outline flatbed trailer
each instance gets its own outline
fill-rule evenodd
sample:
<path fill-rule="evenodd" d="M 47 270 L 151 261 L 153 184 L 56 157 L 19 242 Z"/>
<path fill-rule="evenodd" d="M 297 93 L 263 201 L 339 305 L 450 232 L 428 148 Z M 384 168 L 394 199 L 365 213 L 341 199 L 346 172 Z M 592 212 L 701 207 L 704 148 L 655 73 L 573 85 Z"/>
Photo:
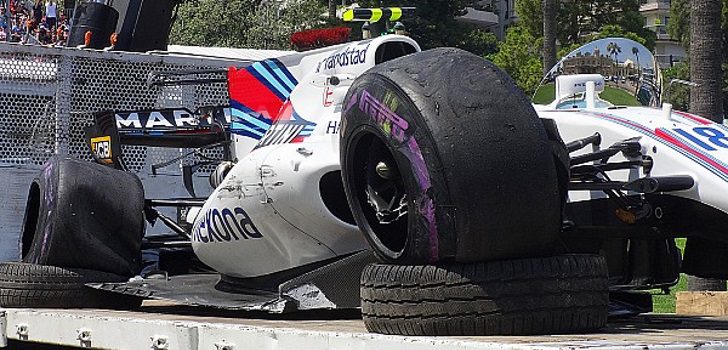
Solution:
<path fill-rule="evenodd" d="M 553 350 L 557 349 L 572 350 L 580 349 L 601 350 L 624 349 L 644 350 L 655 349 L 673 350 L 690 349 L 728 349 L 728 318 L 683 317 L 667 314 L 648 314 L 621 320 L 611 320 L 606 328 L 598 333 L 570 335 L 491 337 L 426 337 L 392 336 L 367 333 L 356 312 L 323 312 L 283 315 L 243 312 L 225 312 L 174 305 L 162 302 L 146 302 L 138 311 L 35 309 L 4 309 L 0 311 L 0 344 L 7 348 L 19 347 L 27 342 L 91 348 L 130 349 L 199 349 L 224 350 L 257 349 L 322 349 L 371 350 L 400 349 L 414 350 L 434 349 Z"/>

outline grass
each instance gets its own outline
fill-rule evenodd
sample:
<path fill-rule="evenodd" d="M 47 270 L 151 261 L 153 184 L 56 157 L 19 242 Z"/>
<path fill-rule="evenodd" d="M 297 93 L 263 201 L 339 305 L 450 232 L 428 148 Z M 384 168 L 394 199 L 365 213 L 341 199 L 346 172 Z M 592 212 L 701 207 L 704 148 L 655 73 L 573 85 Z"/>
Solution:
<path fill-rule="evenodd" d="M 599 95 L 602 100 L 608 101 L 617 106 L 641 106 L 641 103 L 632 95 L 628 92 L 624 90 L 617 88 L 607 86 L 604 91 Z"/>
<path fill-rule="evenodd" d="M 675 313 L 675 294 L 680 291 L 685 291 L 687 288 L 687 278 L 685 274 L 680 274 L 680 278 L 678 284 L 672 287 L 669 294 L 663 294 L 663 291 L 659 290 L 652 290 L 653 296 L 653 308 L 656 313 Z M 676 239 L 676 244 L 681 251 L 684 249 L 686 240 L 685 238 Z"/>
<path fill-rule="evenodd" d="M 637 99 L 627 91 L 617 88 L 607 86 L 604 91 L 600 94 L 600 98 L 613 104 L 619 106 L 639 106 L 641 105 Z M 555 94 L 555 84 L 548 84 L 540 87 L 536 92 L 533 98 L 533 103 L 538 104 L 548 104 L 553 102 Z"/>
<path fill-rule="evenodd" d="M 547 84 L 542 86 L 538 89 L 533 97 L 533 103 L 538 104 L 548 104 L 553 102 L 555 94 L 555 84 Z"/>

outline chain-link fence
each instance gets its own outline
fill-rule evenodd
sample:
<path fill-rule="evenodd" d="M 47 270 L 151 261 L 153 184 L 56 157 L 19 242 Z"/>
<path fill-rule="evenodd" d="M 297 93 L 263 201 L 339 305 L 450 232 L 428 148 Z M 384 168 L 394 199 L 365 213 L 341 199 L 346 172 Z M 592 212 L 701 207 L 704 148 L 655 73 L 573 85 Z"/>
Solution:
<path fill-rule="evenodd" d="M 163 87 L 154 87 L 146 84 L 150 73 L 183 69 L 216 69 L 246 63 L 229 60 L 149 54 L 91 51 L 0 43 L 0 187 L 4 192 L 0 201 L 0 260 L 14 259 L 17 255 L 18 238 L 28 187 L 37 169 L 51 156 L 60 155 L 91 160 L 84 138 L 84 127 L 93 124 L 93 113 L 104 110 L 126 111 L 177 107 L 185 107 L 193 111 L 200 107 L 228 104 L 228 95 L 225 83 Z M 123 146 L 124 159 L 129 169 L 139 174 L 149 195 L 159 197 L 185 195 L 181 184 L 179 162 L 160 170 L 160 176 L 148 176 L 151 165 L 161 163 L 179 156 L 188 150 L 129 146 Z M 221 150 L 210 150 L 208 156 L 221 155 Z"/>

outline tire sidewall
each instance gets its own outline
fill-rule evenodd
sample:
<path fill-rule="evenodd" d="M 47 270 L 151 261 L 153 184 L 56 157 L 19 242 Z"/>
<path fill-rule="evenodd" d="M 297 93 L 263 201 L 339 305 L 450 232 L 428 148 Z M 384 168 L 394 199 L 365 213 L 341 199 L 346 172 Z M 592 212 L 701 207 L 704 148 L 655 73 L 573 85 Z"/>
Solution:
<path fill-rule="evenodd" d="M 345 157 L 351 145 L 347 145 L 350 134 L 359 125 L 371 125 L 379 130 L 379 135 L 391 136 L 392 126 L 380 127 L 380 116 L 361 107 L 361 89 L 372 89 L 371 93 L 409 123 L 409 129 L 401 139 L 410 136 L 416 143 L 421 162 L 429 177 L 427 194 L 432 201 L 435 223 L 423 231 L 419 226 L 407 233 L 410 239 L 428 243 L 428 253 L 416 245 L 409 255 L 383 261 L 401 264 L 427 264 L 437 261 L 470 262 L 553 255 L 561 224 L 564 197 L 560 196 L 558 176 L 549 136 L 542 121 L 528 99 L 505 72 L 482 58 L 458 49 L 444 48 L 430 50 L 385 62 L 374 67 L 357 78 L 344 101 L 341 127 L 342 165 L 345 180 L 352 172 L 368 170 L 367 183 L 386 192 L 387 187 L 377 187 L 380 183 L 372 169 L 381 157 L 389 157 L 382 149 L 382 143 L 374 145 L 367 163 L 362 159 L 357 163 L 360 169 L 347 169 Z M 384 241 L 399 249 L 402 241 L 395 231 L 405 229 L 403 224 L 393 229 L 375 230 Z M 402 142 L 389 142 L 390 149 L 400 151 Z M 413 173 L 417 173 L 418 165 L 407 157 Z M 374 198 L 379 202 L 386 202 L 392 197 Z M 382 227 L 379 222 L 370 220 L 371 226 Z M 365 207 L 372 207 L 360 199 Z M 359 227 L 367 234 L 366 227 Z"/>
<path fill-rule="evenodd" d="M 38 209 L 35 227 L 27 227 L 27 222 L 32 214 L 27 204 L 22 224 L 23 230 L 21 238 L 21 253 L 23 249 L 22 244 L 26 235 L 29 234 L 33 237 L 27 253 L 21 257 L 23 261 L 36 264 L 45 264 L 53 241 L 51 236 L 55 229 L 57 210 L 57 199 L 62 197 L 56 192 L 59 191 L 59 164 L 57 158 L 53 158 L 45 164 L 38 177 L 34 178 L 33 183 L 39 188 Z M 25 232 L 29 229 L 35 230 L 32 232 Z"/>
<path fill-rule="evenodd" d="M 444 193 L 438 193 L 438 186 L 432 186 L 434 182 L 444 183 L 441 175 L 430 170 L 431 165 L 441 163 L 437 158 L 434 143 L 426 128 L 420 127 L 424 122 L 419 111 L 407 96 L 405 92 L 389 79 L 378 74 L 364 74 L 350 88 L 345 99 L 341 131 L 341 155 L 342 173 L 345 190 L 354 218 L 378 257 L 384 261 L 402 263 L 409 262 L 416 263 L 427 262 L 434 263 L 440 259 L 439 238 L 436 209 L 439 198 L 444 197 Z M 383 245 L 373 230 L 364 212 L 367 208 L 363 208 L 364 200 L 361 193 L 357 193 L 353 182 L 358 180 L 357 169 L 353 169 L 356 149 L 362 139 L 371 136 L 375 137 L 382 141 L 392 155 L 400 172 L 407 194 L 408 205 L 406 242 L 403 250 L 395 253 Z M 393 126 L 394 122 L 386 117 L 376 120 L 369 108 L 380 103 L 386 107 L 385 112 L 389 111 L 406 123 L 406 127 Z"/>
<path fill-rule="evenodd" d="M 23 232 L 33 236 L 28 252 L 22 257 L 22 261 L 37 264 L 90 269 L 121 275 L 132 276 L 140 271 L 141 251 L 140 247 L 144 231 L 143 210 L 144 198 L 142 184 L 135 175 L 94 163 L 55 157 L 49 160 L 35 180 L 39 190 L 38 217 L 34 232 Z M 32 230 L 27 225 L 31 213 L 27 208 L 23 226 L 25 231 Z"/>

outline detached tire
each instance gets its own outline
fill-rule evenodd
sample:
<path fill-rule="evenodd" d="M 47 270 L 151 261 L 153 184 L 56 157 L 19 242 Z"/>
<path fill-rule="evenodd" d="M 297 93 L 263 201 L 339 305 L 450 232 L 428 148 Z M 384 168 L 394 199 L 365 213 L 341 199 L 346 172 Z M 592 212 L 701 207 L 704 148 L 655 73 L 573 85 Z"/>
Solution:
<path fill-rule="evenodd" d="M 564 196 L 558 183 L 569 179 L 559 176 L 547 132 L 528 99 L 505 73 L 493 64 L 465 51 L 446 48 L 421 52 L 379 64 L 356 79 L 345 97 L 340 135 L 342 175 L 348 202 L 357 223 L 380 260 L 397 264 L 431 264 L 440 261 L 474 262 L 551 255 L 561 227 L 561 212 Z"/>
<path fill-rule="evenodd" d="M 111 293 L 93 289 L 85 286 L 86 283 L 115 282 L 125 282 L 127 277 L 97 271 L 73 268 L 63 268 L 51 266 L 25 263 L 0 263 L 0 306 L 19 308 L 96 308 L 119 309 L 132 309 L 140 306 L 143 299 L 124 295 Z"/>
<path fill-rule="evenodd" d="M 565 255 L 557 257 L 434 266 L 407 266 L 371 264 L 364 269 L 361 281 L 362 312 L 365 325 L 370 332 L 399 335 L 528 335 L 585 332 L 602 328 L 607 322 L 608 287 L 607 268 L 603 257 L 591 255 Z"/>
<path fill-rule="evenodd" d="M 102 271 L 118 275 L 133 276 L 141 270 L 141 242 L 145 226 L 143 213 L 144 203 L 144 192 L 140 180 L 133 174 L 86 161 L 54 157 L 49 160 L 30 186 L 23 224 L 22 241 L 22 262 Z"/>

